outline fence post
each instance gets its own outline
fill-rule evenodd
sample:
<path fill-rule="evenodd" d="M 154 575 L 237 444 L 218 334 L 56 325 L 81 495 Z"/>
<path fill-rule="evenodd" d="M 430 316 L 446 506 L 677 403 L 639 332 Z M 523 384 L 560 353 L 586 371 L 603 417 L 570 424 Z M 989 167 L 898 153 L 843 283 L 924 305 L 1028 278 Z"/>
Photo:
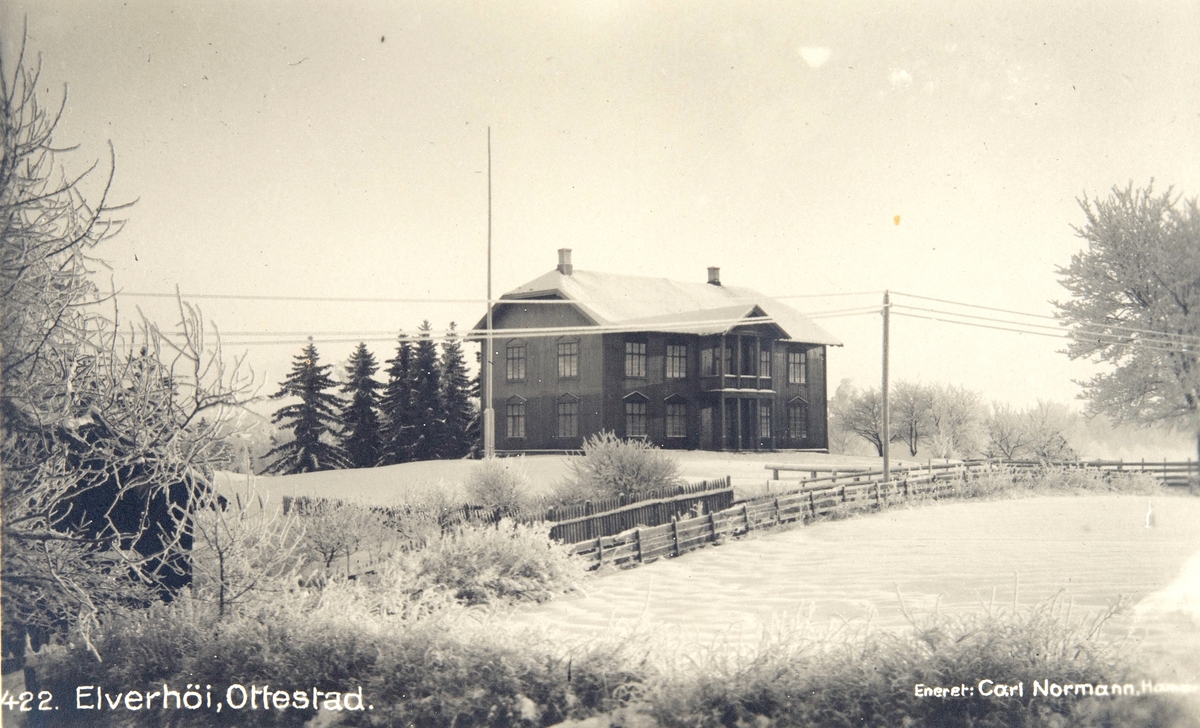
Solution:
<path fill-rule="evenodd" d="M 846 501 L 846 487 L 844 484 L 841 488 L 840 497 L 841 495 L 841 500 L 844 504 Z"/>
<path fill-rule="evenodd" d="M 748 512 L 748 504 L 744 503 L 743 506 L 743 515 L 745 523 L 746 531 L 748 533 L 751 529 L 751 524 Z"/>
<path fill-rule="evenodd" d="M 776 524 L 781 523 L 781 516 L 779 503 L 779 499 L 775 497 L 774 501 L 775 519 Z"/>
<path fill-rule="evenodd" d="M 814 495 L 812 490 L 809 490 L 810 510 L 811 515 L 814 520 L 816 516 L 815 507 L 815 500 Z"/>
<path fill-rule="evenodd" d="M 880 507 L 881 499 L 880 492 L 881 484 L 876 482 L 875 494 L 876 505 L 878 509 Z"/>
<path fill-rule="evenodd" d="M 642 563 L 642 549 L 641 528 L 637 528 L 635 531 L 636 553 L 636 558 L 638 563 Z"/>
<path fill-rule="evenodd" d="M 603 536 L 597 537 L 597 550 L 599 566 L 603 566 Z"/>
<path fill-rule="evenodd" d="M 678 536 L 678 519 L 673 519 L 671 523 L 672 525 L 672 533 L 674 556 L 679 556 L 680 552 Z"/>
<path fill-rule="evenodd" d="M 715 543 L 717 539 L 715 520 L 715 513 L 710 510 L 708 516 L 709 516 L 710 536 L 710 541 Z"/>

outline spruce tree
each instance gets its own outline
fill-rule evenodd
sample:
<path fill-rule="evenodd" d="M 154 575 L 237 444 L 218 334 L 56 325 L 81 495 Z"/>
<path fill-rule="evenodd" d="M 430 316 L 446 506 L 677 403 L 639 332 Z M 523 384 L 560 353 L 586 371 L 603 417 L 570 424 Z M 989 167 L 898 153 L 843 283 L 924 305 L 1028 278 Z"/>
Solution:
<path fill-rule="evenodd" d="M 341 389 L 341 393 L 350 395 L 341 412 L 343 432 L 341 444 L 353 468 L 375 467 L 379 462 L 382 452 L 382 440 L 379 413 L 380 396 L 378 390 L 383 386 L 372 377 L 379 370 L 374 355 L 369 351 L 364 343 L 360 343 L 346 364 L 347 381 Z"/>
<path fill-rule="evenodd" d="M 382 447 L 379 465 L 388 465 L 409 462 L 412 458 L 413 428 L 412 389 L 413 347 L 401 332 L 395 356 L 388 361 L 388 379 L 380 400 Z"/>
<path fill-rule="evenodd" d="M 441 409 L 441 397 L 440 372 L 436 345 L 431 337 L 431 327 L 428 321 L 424 321 L 421 326 L 412 367 L 412 407 L 414 434 L 412 453 L 413 460 L 427 460 L 439 458 L 445 437 L 445 417 Z"/>
<path fill-rule="evenodd" d="M 441 457 L 450 458 L 462 458 L 471 452 L 473 443 L 469 432 L 474 415 L 471 399 L 472 382 L 468 375 L 463 355 L 461 342 L 452 321 L 448 335 L 442 346 L 441 373 L 441 393 L 442 411 L 445 423 Z"/>
<path fill-rule="evenodd" d="M 473 404 L 472 409 L 471 419 L 467 429 L 467 439 L 470 444 L 470 453 L 474 455 L 481 455 L 483 448 L 483 413 L 485 406 L 483 400 L 482 367 L 483 350 L 475 352 L 477 368 L 474 375 L 471 379 L 468 395 Z"/>
<path fill-rule="evenodd" d="M 293 431 L 294 439 L 271 450 L 266 457 L 277 457 L 266 470 L 272 474 L 290 474 L 319 471 L 347 467 L 349 463 L 343 450 L 337 442 L 339 398 L 328 391 L 336 385 L 329 375 L 332 366 L 319 364 L 319 354 L 310 336 L 309 343 L 294 360 L 292 371 L 282 383 L 279 391 L 270 398 L 298 397 L 301 401 L 283 407 L 273 415 L 272 422 Z"/>

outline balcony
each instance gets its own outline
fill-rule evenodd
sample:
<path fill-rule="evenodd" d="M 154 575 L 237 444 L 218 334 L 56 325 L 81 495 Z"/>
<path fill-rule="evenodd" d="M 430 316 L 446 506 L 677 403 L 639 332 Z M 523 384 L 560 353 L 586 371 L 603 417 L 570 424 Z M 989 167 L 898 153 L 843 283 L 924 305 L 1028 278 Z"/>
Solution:
<path fill-rule="evenodd" d="M 701 389 L 706 392 L 729 391 L 737 390 L 744 391 L 772 391 L 772 377 L 760 377 L 756 375 L 741 375 L 727 374 L 725 375 L 710 375 L 701 377 Z"/>

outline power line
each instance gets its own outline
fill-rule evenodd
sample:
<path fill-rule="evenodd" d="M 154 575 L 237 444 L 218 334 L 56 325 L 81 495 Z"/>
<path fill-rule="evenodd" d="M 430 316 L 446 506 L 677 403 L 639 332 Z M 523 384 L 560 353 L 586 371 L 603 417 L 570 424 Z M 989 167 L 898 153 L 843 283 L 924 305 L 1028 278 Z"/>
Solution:
<path fill-rule="evenodd" d="M 1083 336 L 1064 332 L 1060 333 L 1032 330 L 1028 328 L 1014 328 L 1014 326 L 1025 326 L 1018 322 L 1012 322 L 1012 327 L 998 326 L 967 321 L 895 311 L 896 315 L 911 318 L 921 319 L 944 323 L 950 323 L 967 326 L 1026 334 L 1075 341 L 1079 341 Z M 1132 348 L 1167 353 L 1187 353 L 1186 349 L 1155 346 L 1151 343 L 1134 340 L 1116 341 L 1102 341 L 1097 338 L 1097 343 L 1128 346 Z M 957 315 L 950 312 L 945 312 L 951 316 Z"/>
<path fill-rule="evenodd" d="M 464 298 L 459 299 L 358 297 L 294 296 L 281 295 L 213 294 L 134 292 L 122 292 L 116 295 L 127 297 L 184 299 L 272 301 L 291 302 L 338 302 L 361 303 L 430 303 L 475 304 L 486 305 L 487 299 Z M 566 301 L 556 301 L 556 303 L 570 303 Z"/>
<path fill-rule="evenodd" d="M 249 294 L 164 293 L 158 292 L 132 292 L 120 291 L 117 295 L 125 297 L 174 299 L 180 297 L 186 300 L 233 300 L 299 302 L 325 302 L 409 304 L 416 303 L 445 304 L 476 304 L 484 306 L 489 302 L 486 298 L 410 298 L 282 295 Z M 549 305 L 569 305 L 593 303 L 586 299 L 502 298 L 492 300 L 493 304 Z M 848 292 L 797 294 L 764 297 L 779 300 L 807 298 L 823 298 L 874 295 L 879 295 L 880 291 Z M 730 297 L 731 302 L 744 301 L 752 304 L 759 299 L 748 297 Z"/>
<path fill-rule="evenodd" d="M 1058 320 L 1056 316 L 1044 314 L 1038 314 L 1012 310 L 992 307 L 945 299 L 936 298 L 894 291 L 891 291 L 892 295 L 898 295 L 941 303 L 1012 314 L 1023 316 Z"/>
<path fill-rule="evenodd" d="M 1158 332 L 1147 332 L 1150 336 L 1157 337 L 1144 341 L 1140 338 L 1123 334 L 1114 334 L 1101 331 L 1079 331 L 1067 329 L 1064 325 L 1052 326 L 1047 324 L 1029 323 L 991 317 L 974 315 L 928 308 L 910 306 L 902 304 L 893 304 L 897 308 L 948 315 L 964 318 L 1017 325 L 1025 327 L 1047 329 L 1060 332 L 1068 338 L 1079 339 L 1087 339 L 1091 337 L 1101 337 L 1113 344 L 1128 344 L 1138 342 L 1142 343 L 1163 344 L 1177 343 L 1186 347 L 1185 338 L 1200 341 L 1200 337 L 1194 337 L 1182 335 Z"/>
<path fill-rule="evenodd" d="M 898 295 L 952 305 L 1004 313 L 1033 318 L 1047 319 L 1061 322 L 1063 319 L 1057 316 L 1045 314 L 1038 314 L 963 302 L 899 292 L 891 292 L 895 295 Z M 1069 325 L 1101 329 L 1125 331 L 1163 337 L 1171 337 L 1186 338 L 1200 343 L 1200 336 L 1172 333 L 1123 325 L 1118 323 L 1098 323 L 1076 322 Z"/>

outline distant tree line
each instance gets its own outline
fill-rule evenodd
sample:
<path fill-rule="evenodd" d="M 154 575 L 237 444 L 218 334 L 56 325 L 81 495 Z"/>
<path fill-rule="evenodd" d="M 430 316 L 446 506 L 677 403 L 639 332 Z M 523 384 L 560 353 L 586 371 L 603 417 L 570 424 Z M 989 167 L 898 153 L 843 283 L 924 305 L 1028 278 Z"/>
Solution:
<path fill-rule="evenodd" d="M 1056 460 L 1075 458 L 1077 453 L 1068 440 L 1075 423 L 1069 410 L 1063 405 L 1039 401 L 1036 406 L 1022 410 L 1002 403 L 985 404 L 981 394 L 959 386 L 898 381 L 890 388 L 888 442 L 901 446 L 903 450 L 892 449 L 895 454 L 938 458 L 999 457 L 1010 459 Z M 883 453 L 882 393 L 876 388 L 860 390 L 844 380 L 830 402 L 830 446 L 833 451 L 851 451 L 858 440 L 867 442 L 878 456 Z"/>
<path fill-rule="evenodd" d="M 379 364 L 364 342 L 359 344 L 345 365 L 346 381 L 339 386 L 330 375 L 332 365 L 322 364 L 312 339 L 294 359 L 292 369 L 272 398 L 294 398 L 274 413 L 271 421 L 294 435 L 268 452 L 270 474 L 289 474 L 347 468 L 366 468 L 422 460 L 463 458 L 473 452 L 479 439 L 479 422 L 472 398 L 477 396 L 478 382 L 468 375 L 460 340 L 452 322 L 439 352 L 428 321 L 424 321 L 415 340 L 401 333 L 393 358 L 386 361 L 386 381 L 376 380 Z"/>

